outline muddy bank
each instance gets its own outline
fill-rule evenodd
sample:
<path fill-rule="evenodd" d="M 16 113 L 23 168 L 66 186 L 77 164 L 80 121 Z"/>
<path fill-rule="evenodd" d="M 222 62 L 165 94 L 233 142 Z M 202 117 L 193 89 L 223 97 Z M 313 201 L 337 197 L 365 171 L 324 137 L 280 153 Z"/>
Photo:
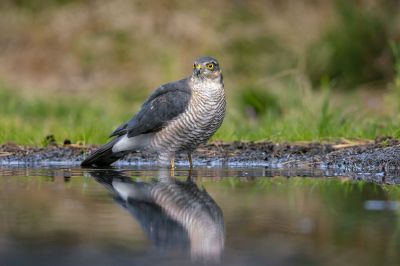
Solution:
<path fill-rule="evenodd" d="M 343 141 L 332 143 L 280 143 L 264 142 L 260 143 L 246 142 L 221 143 L 217 142 L 200 147 L 193 156 L 195 165 L 200 166 L 220 166 L 243 167 L 255 166 L 268 168 L 303 169 L 320 169 L 328 176 L 348 176 L 358 179 L 362 179 L 382 183 L 400 183 L 400 157 L 400 144 L 398 140 L 391 138 L 379 138 L 374 141 L 366 142 L 355 142 Z M 59 165 L 68 166 L 77 166 L 86 155 L 97 147 L 91 146 L 86 147 L 73 145 L 59 146 L 54 145 L 43 148 L 35 147 L 26 147 L 13 144 L 5 144 L 0 146 L 0 166 L 55 166 Z M 143 153 L 132 153 L 115 165 L 150 165 L 155 164 L 155 154 Z M 182 154 L 177 157 L 177 166 L 187 166 L 186 156 Z"/>

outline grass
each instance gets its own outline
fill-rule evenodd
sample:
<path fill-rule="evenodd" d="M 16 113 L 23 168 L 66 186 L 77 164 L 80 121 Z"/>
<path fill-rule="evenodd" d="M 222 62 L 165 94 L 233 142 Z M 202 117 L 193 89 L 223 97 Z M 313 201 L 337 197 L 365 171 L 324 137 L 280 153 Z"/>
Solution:
<path fill-rule="evenodd" d="M 257 112 L 247 112 L 242 108 L 251 108 L 253 102 L 248 98 L 234 97 L 229 94 L 227 116 L 221 128 L 214 136 L 213 140 L 233 141 L 238 140 L 258 141 L 262 140 L 287 141 L 335 140 L 343 137 L 350 138 L 372 139 L 379 135 L 400 136 L 400 119 L 396 116 L 397 105 L 392 105 L 393 110 L 386 113 L 376 113 L 362 109 L 362 105 L 350 104 L 357 95 L 352 96 L 347 93 L 342 95 L 331 91 L 328 83 L 323 90 L 312 90 L 303 86 L 294 80 L 289 80 L 286 89 L 274 94 L 274 103 L 267 108 L 257 100 L 256 104 Z M 124 88 L 106 93 L 101 96 L 75 96 L 71 95 L 55 96 L 38 96 L 28 97 L 9 88 L 1 87 L 0 96 L 4 100 L 4 104 L 0 105 L 0 112 L 4 115 L 0 116 L 0 143 L 12 142 L 31 145 L 43 145 L 46 136 L 54 135 L 58 143 L 62 143 L 65 139 L 69 139 L 73 143 L 91 144 L 96 143 L 104 143 L 112 130 L 132 116 L 138 109 L 146 94 L 133 97 L 136 93 Z M 388 92 L 387 98 L 391 98 L 389 94 L 398 93 L 396 88 Z"/>
<path fill-rule="evenodd" d="M 345 89 L 353 89 L 363 83 L 374 82 L 378 80 L 384 80 L 393 75 L 393 67 L 387 67 L 392 65 L 393 62 L 390 56 L 390 46 L 388 41 L 396 35 L 391 36 L 393 29 L 393 25 L 396 14 L 392 11 L 397 9 L 387 0 L 385 4 L 377 5 L 372 9 L 362 5 L 353 1 L 339 0 L 335 0 L 335 12 L 339 19 L 325 31 L 319 40 L 310 46 L 308 60 L 308 74 L 311 80 L 314 84 L 319 83 L 322 77 L 327 76 L 332 79 L 335 79 L 340 88 Z"/>
<path fill-rule="evenodd" d="M 67 138 L 74 143 L 104 143 L 111 131 L 135 113 L 152 88 L 190 72 L 192 59 L 202 54 L 211 54 L 220 59 L 223 68 L 228 96 L 228 113 L 222 126 L 212 139 L 225 141 L 246 140 L 302 141 L 348 138 L 372 139 L 380 135 L 400 136 L 400 106 L 398 99 L 400 95 L 400 49 L 397 44 L 399 29 L 395 20 L 400 18 L 394 6 L 376 1 L 369 3 L 349 3 L 343 0 L 327 1 L 308 1 L 298 4 L 286 0 L 279 5 L 272 1 L 251 1 L 245 4 L 229 1 L 204 1 L 200 9 L 195 3 L 189 4 L 177 1 L 161 1 L 156 8 L 152 3 L 120 0 L 109 6 L 100 1 L 52 0 L 8 0 L 1 3 L 0 14 L 0 55 L 2 62 L 0 69 L 0 143 L 11 142 L 34 145 L 46 144 L 45 137 L 52 134 L 60 144 Z M 379 103 L 373 108 L 365 103 L 377 97 L 375 92 L 357 90 L 372 82 L 379 91 Z"/>
<path fill-rule="evenodd" d="M 69 139 L 73 142 L 104 142 L 108 132 L 107 129 L 114 125 L 109 121 L 114 121 L 115 117 L 104 109 L 99 105 L 95 106 L 88 101 L 77 99 L 52 97 L 49 99 L 27 99 L 17 93 L 2 89 L 0 95 L 4 102 L 0 107 L 0 111 L 3 115 L 0 118 L 1 129 L 0 134 L 0 142 L 12 142 L 35 145 L 41 144 L 47 135 L 54 135 L 57 141 L 61 142 L 65 139 Z"/>

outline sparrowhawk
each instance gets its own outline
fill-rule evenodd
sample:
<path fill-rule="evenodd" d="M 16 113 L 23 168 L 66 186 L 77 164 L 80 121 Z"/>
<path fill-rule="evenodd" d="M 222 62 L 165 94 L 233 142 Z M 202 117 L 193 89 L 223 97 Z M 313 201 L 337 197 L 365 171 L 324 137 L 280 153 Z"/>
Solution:
<path fill-rule="evenodd" d="M 190 174 L 186 181 L 167 176 L 166 172 L 159 172 L 158 181 L 154 180 L 147 182 L 143 180 L 137 182 L 119 172 L 112 170 L 93 170 L 88 173 L 98 182 L 111 191 L 114 201 L 132 214 L 146 234 L 155 245 L 160 248 L 174 247 L 183 250 L 190 249 L 190 253 L 193 259 L 205 262 L 219 262 L 225 245 L 225 228 L 222 210 L 204 188 L 198 186 Z"/>
<path fill-rule="evenodd" d="M 173 168 L 175 153 L 184 152 L 188 154 L 189 163 L 192 168 L 192 162 L 191 153 L 201 144 L 207 142 L 221 125 L 225 115 L 226 101 L 222 74 L 220 66 L 217 60 L 208 56 L 198 58 L 194 63 L 192 75 L 181 80 L 165 84 L 156 89 L 145 102 L 139 111 L 132 119 L 118 127 L 110 136 L 114 138 L 87 157 L 80 165 L 85 166 L 108 166 L 130 152 L 146 150 L 157 153 L 159 163 L 165 165 L 170 163 Z"/>

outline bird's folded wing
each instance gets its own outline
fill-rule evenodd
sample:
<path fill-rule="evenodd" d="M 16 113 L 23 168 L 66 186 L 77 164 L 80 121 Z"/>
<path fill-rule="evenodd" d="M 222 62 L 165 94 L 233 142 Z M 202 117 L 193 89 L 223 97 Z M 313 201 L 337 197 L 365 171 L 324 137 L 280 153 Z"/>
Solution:
<path fill-rule="evenodd" d="M 191 96 L 191 91 L 188 83 L 186 79 L 175 82 L 166 84 L 158 88 L 146 101 L 142 106 L 140 110 L 131 120 L 117 128 L 110 136 L 110 137 L 128 134 L 128 137 L 133 137 L 139 135 L 158 131 L 165 127 L 167 123 L 177 117 L 185 111 L 189 103 Z"/>

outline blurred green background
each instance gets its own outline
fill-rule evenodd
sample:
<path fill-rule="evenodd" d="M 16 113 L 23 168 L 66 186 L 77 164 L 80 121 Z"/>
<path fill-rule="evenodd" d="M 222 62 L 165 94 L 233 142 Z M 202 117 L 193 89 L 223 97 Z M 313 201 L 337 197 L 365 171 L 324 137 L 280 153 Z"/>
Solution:
<path fill-rule="evenodd" d="M 214 140 L 270 140 L 279 141 L 351 139 L 357 138 L 370 139 L 383 135 L 400 136 L 400 14 L 400 0 L 327 1 L 319 0 L 290 1 L 265 0 L 243 1 L 213 0 L 194 1 L 62 0 L 2 0 L 0 7 L 0 143 L 11 142 L 22 144 L 44 144 L 45 135 L 53 134 L 59 143 L 69 138 L 73 143 L 103 143 L 113 129 L 133 115 L 151 92 L 160 85 L 190 75 L 193 60 L 200 55 L 211 55 L 219 59 L 223 69 L 228 101 L 228 114 L 221 129 L 214 135 Z"/>

